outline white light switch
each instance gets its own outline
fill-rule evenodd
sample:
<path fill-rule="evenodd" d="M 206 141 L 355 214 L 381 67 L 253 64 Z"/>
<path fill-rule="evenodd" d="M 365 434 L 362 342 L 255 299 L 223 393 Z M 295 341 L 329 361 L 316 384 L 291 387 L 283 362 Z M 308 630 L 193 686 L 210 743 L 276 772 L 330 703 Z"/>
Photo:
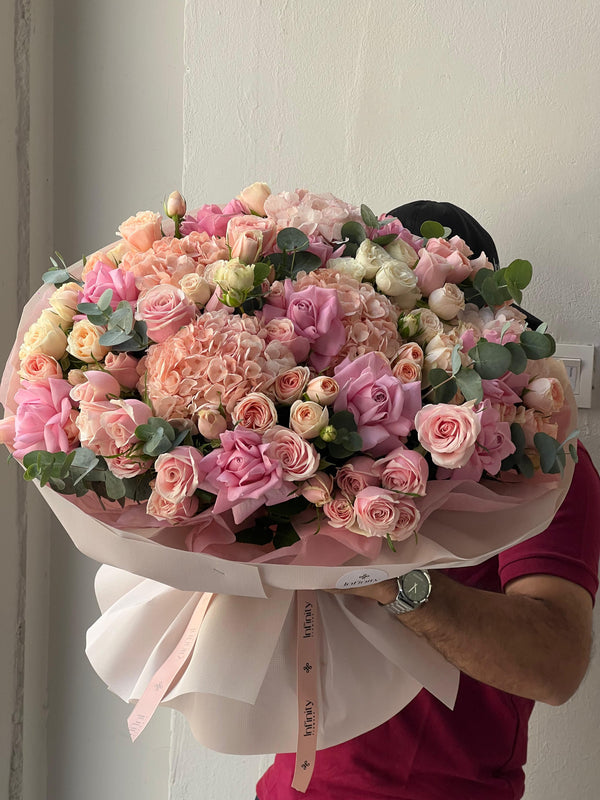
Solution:
<path fill-rule="evenodd" d="M 555 357 L 563 361 L 575 398 L 578 407 L 591 408 L 594 353 L 594 346 L 577 344 L 557 344 L 556 348 Z"/>

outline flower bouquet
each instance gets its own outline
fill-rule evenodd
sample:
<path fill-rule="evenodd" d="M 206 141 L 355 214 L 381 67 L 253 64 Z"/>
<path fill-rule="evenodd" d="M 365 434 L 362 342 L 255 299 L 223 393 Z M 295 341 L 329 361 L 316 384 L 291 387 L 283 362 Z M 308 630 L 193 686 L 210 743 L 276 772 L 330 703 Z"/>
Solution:
<path fill-rule="evenodd" d="M 96 586 L 103 615 L 88 633 L 88 654 L 99 674 L 126 700 L 143 698 L 133 734 L 144 726 L 153 705 L 163 701 L 185 712 L 198 739 L 227 753 L 291 750 L 306 736 L 324 748 L 374 727 L 411 700 L 423 684 L 451 706 L 458 674 L 427 645 L 356 597 L 316 594 L 311 590 L 369 583 L 399 575 L 416 566 L 447 567 L 476 563 L 547 527 L 568 489 L 575 455 L 574 410 L 567 381 L 544 325 L 533 331 L 515 306 L 532 277 L 531 264 L 520 259 L 500 270 L 434 220 L 411 233 L 399 220 L 304 190 L 272 194 L 266 184 L 254 184 L 225 206 L 206 205 L 189 216 L 178 192 L 167 198 L 164 215 L 141 212 L 119 226 L 120 240 L 71 268 L 55 259 L 42 288 L 27 305 L 3 379 L 0 435 L 83 552 L 103 563 Z M 297 698 L 309 693 L 320 717 L 301 703 L 298 735 Z M 162 683 L 162 692 L 148 702 L 147 686 Z M 381 679 L 366 687 L 362 676 L 376 672 Z M 175 655 L 176 668 L 161 672 Z M 334 664 L 345 661 L 341 680 Z M 314 639 L 318 616 L 322 635 Z"/>

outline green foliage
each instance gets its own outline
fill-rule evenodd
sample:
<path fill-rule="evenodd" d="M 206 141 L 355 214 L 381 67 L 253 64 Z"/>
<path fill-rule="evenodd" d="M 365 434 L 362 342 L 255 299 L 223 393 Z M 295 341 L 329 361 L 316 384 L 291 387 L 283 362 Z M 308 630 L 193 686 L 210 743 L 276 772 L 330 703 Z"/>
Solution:
<path fill-rule="evenodd" d="M 367 238 L 365 229 L 359 222 L 352 221 L 344 223 L 341 229 L 341 235 L 343 239 L 347 239 L 351 243 L 359 245 Z M 345 251 L 344 255 L 346 255 Z"/>
<path fill-rule="evenodd" d="M 554 354 L 556 348 L 556 344 L 552 336 L 547 333 L 540 333 L 536 331 L 524 330 L 520 338 L 520 343 L 523 350 L 528 359 L 535 360 L 546 358 Z"/>
<path fill-rule="evenodd" d="M 397 234 L 387 234 L 382 236 L 377 237 L 372 240 L 374 244 L 379 244 L 382 248 L 386 246 L 397 239 Z"/>
<path fill-rule="evenodd" d="M 478 403 L 483 400 L 483 389 L 481 376 L 474 369 L 461 367 L 455 374 L 454 378 L 466 401 L 474 400 Z"/>
<path fill-rule="evenodd" d="M 455 377 L 449 375 L 444 369 L 434 368 L 429 371 L 429 378 L 432 388 L 427 395 L 432 403 L 449 403 L 455 395 L 457 390 L 457 382 Z"/>
<path fill-rule="evenodd" d="M 490 342 L 484 339 L 480 339 L 474 347 L 469 350 L 468 354 L 474 363 L 474 368 L 482 378 L 488 380 L 497 378 L 504 374 L 509 368 L 512 360 L 512 354 L 507 348 L 502 345 Z"/>
<path fill-rule="evenodd" d="M 426 239 L 437 238 L 443 238 L 446 234 L 446 229 L 440 222 L 429 220 L 423 222 L 420 228 L 420 233 L 422 237 Z"/>
<path fill-rule="evenodd" d="M 136 427 L 135 432 L 136 437 L 143 443 L 142 452 L 151 457 L 155 457 L 161 454 L 168 452 L 176 446 L 176 442 L 178 435 L 173 427 L 166 420 L 156 417 L 150 417 L 147 423 Z"/>
<path fill-rule="evenodd" d="M 363 221 L 367 227 L 377 229 L 382 225 L 374 213 L 369 207 L 362 203 L 360 210 Z"/>
<path fill-rule="evenodd" d="M 350 457 L 361 450 L 362 446 L 362 440 L 360 436 L 357 432 L 357 426 L 353 415 L 348 409 L 334 413 L 331 417 L 327 426 L 328 431 L 335 430 L 335 439 L 325 441 L 319 437 L 314 442 L 315 446 L 320 450 L 325 451 L 330 458 L 334 461 L 346 459 Z"/>
<path fill-rule="evenodd" d="M 50 256 L 50 261 L 52 265 L 51 269 L 46 272 L 41 276 L 44 283 L 53 284 L 58 287 L 66 283 L 73 282 L 83 285 L 82 282 L 71 276 L 64 259 L 60 253 L 56 250 L 55 254 L 56 258 Z"/>
<path fill-rule="evenodd" d="M 511 360 L 509 368 L 510 371 L 515 374 L 521 374 L 526 369 L 527 363 L 527 356 L 522 346 L 515 342 L 509 342 L 504 345 L 511 355 Z"/>
<path fill-rule="evenodd" d="M 309 239 L 303 232 L 296 228 L 290 227 L 281 230 L 277 236 L 277 244 L 280 250 L 288 252 L 303 250 L 309 246 Z"/>

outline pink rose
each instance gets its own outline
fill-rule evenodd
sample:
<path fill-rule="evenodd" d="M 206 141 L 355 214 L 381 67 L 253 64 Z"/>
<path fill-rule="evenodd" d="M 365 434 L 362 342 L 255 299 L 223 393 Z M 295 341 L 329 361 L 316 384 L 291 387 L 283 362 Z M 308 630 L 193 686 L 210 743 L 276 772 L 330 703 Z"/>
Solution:
<path fill-rule="evenodd" d="M 120 396 L 120 386 L 116 379 L 109 373 L 101 370 L 89 370 L 83 374 L 83 381 L 73 386 L 70 393 L 71 399 L 75 402 L 79 404 L 83 402 L 89 403 L 99 401 L 106 401 Z"/>
<path fill-rule="evenodd" d="M 235 244 L 231 246 L 231 259 L 237 259 L 244 264 L 251 265 L 258 261 L 262 245 L 262 237 L 260 232 L 252 231 L 245 231 L 237 237 Z"/>
<path fill-rule="evenodd" d="M 345 328 L 341 321 L 343 313 L 335 290 L 318 287 L 313 285 L 301 291 L 295 291 L 291 280 L 285 280 L 285 289 L 286 315 L 293 323 L 296 334 L 307 339 L 311 345 L 309 363 L 318 371 L 325 370 L 346 341 Z M 263 309 L 264 318 L 267 323 L 273 319 L 282 316 L 281 310 L 267 303 Z"/>
<path fill-rule="evenodd" d="M 356 521 L 362 533 L 369 536 L 385 536 L 395 529 L 398 519 L 399 513 L 397 497 L 393 492 L 374 486 L 370 486 L 360 491 L 354 500 L 354 508 L 356 516 Z"/>
<path fill-rule="evenodd" d="M 317 437 L 322 429 L 328 424 L 329 418 L 329 413 L 327 408 L 311 401 L 306 401 L 297 400 L 292 405 L 290 411 L 290 425 L 291 429 L 305 439 L 313 439 Z"/>
<path fill-rule="evenodd" d="M 188 497 L 184 497 L 179 503 L 173 503 L 165 498 L 157 492 L 153 491 L 147 503 L 146 510 L 147 514 L 159 520 L 166 522 L 171 525 L 180 524 L 184 524 L 197 513 L 199 505 L 198 498 L 194 496 Z"/>
<path fill-rule="evenodd" d="M 501 422 L 499 412 L 494 408 L 490 406 L 489 401 L 485 401 L 477 407 L 480 412 L 481 430 L 478 436 L 475 448 L 469 460 L 464 467 L 454 470 L 451 476 L 452 479 L 463 479 L 479 481 L 484 471 L 494 476 L 500 471 L 502 461 L 516 450 L 511 438 L 510 426 L 508 422 Z"/>
<path fill-rule="evenodd" d="M 420 513 L 412 499 L 407 497 L 398 499 L 398 517 L 395 528 L 390 534 L 390 538 L 395 541 L 401 541 L 411 536 L 417 531 L 420 521 Z"/>
<path fill-rule="evenodd" d="M 471 274 L 472 269 L 469 261 L 466 256 L 443 239 L 429 239 L 426 248 L 422 248 L 419 252 L 419 260 L 414 271 L 417 277 L 419 287 L 424 295 L 428 296 L 435 290 L 443 287 L 445 283 L 460 283 Z"/>
<path fill-rule="evenodd" d="M 113 410 L 110 401 L 94 400 L 90 401 L 82 400 L 79 404 L 79 413 L 76 418 L 75 423 L 79 431 L 79 439 L 82 445 L 90 449 L 97 454 L 114 454 L 115 446 L 113 441 L 105 430 L 101 423 L 101 418 L 104 413 Z"/>
<path fill-rule="evenodd" d="M 222 448 L 216 449 L 204 457 L 203 469 L 207 472 L 207 480 L 199 487 L 218 493 L 214 506 L 214 513 L 218 514 L 231 509 L 236 523 L 239 524 L 262 506 L 278 504 L 287 500 L 295 487 L 283 478 L 284 467 L 274 451 L 273 443 L 264 442 L 262 437 L 254 431 L 240 428 L 221 434 Z M 270 434 L 277 429 L 271 429 Z"/>
<path fill-rule="evenodd" d="M 0 422 L 0 443 L 3 444 L 12 449 L 14 448 L 15 434 L 15 429 L 16 415 L 9 415 Z"/>
<path fill-rule="evenodd" d="M 473 454 L 476 441 L 481 429 L 480 415 L 475 412 L 472 404 L 455 405 L 438 403 L 434 405 L 426 405 L 416 414 L 415 425 L 421 445 L 431 454 L 433 462 L 438 466 L 454 469 L 465 466 Z"/>
<path fill-rule="evenodd" d="M 285 317 L 280 317 L 271 320 L 266 326 L 268 336 L 266 341 L 279 341 L 284 343 L 292 352 L 297 363 L 302 363 L 307 359 L 310 351 L 310 343 L 305 337 L 297 335 L 293 322 Z"/>
<path fill-rule="evenodd" d="M 392 451 L 389 455 L 375 463 L 374 468 L 380 477 L 384 488 L 397 491 L 406 494 L 413 494 L 422 496 L 426 494 L 429 469 L 426 459 L 417 451 L 402 447 Z"/>
<path fill-rule="evenodd" d="M 118 478 L 130 478 L 135 477 L 148 471 L 152 465 L 152 459 L 145 457 L 132 455 L 127 453 L 119 452 L 115 446 L 115 454 L 108 453 L 104 454 L 111 456 L 108 460 L 108 466 L 111 472 Z"/>
<path fill-rule="evenodd" d="M 243 215 L 231 218 L 227 226 L 227 238 L 229 246 L 233 249 L 237 246 L 240 239 L 245 237 L 249 234 L 258 244 L 256 255 L 261 252 L 267 254 L 272 253 L 276 244 L 277 228 L 273 220 L 261 218 L 254 215 Z M 253 263 L 257 258 L 246 261 L 242 258 L 245 263 Z M 232 252 L 232 258 L 236 256 Z"/>
<path fill-rule="evenodd" d="M 347 359 L 335 369 L 334 376 L 340 386 L 340 393 L 334 404 L 335 411 L 348 410 L 354 415 L 363 444 L 363 450 L 377 456 L 385 455 L 401 444 L 400 437 L 406 437 L 412 429 L 416 412 L 421 406 L 420 384 L 416 382 L 403 384 L 393 376 L 388 360 L 379 353 L 368 353 L 357 358 L 351 362 Z"/>
<path fill-rule="evenodd" d="M 119 232 L 123 238 L 128 244 L 136 250 L 143 252 L 149 250 L 154 242 L 162 237 L 161 224 L 161 215 L 149 211 L 144 212 L 140 212 L 134 216 L 130 217 L 119 226 Z"/>
<path fill-rule="evenodd" d="M 375 467 L 375 460 L 366 456 L 355 456 L 338 469 L 336 476 L 336 482 L 343 494 L 349 497 L 355 497 L 362 490 L 369 486 L 375 486 L 379 485 L 379 479 Z"/>
<path fill-rule="evenodd" d="M 245 396 L 235 407 L 232 414 L 232 419 L 235 425 L 239 425 L 248 429 L 263 433 L 277 424 L 277 411 L 271 399 L 259 392 L 252 392 Z"/>
<path fill-rule="evenodd" d="M 100 261 L 86 276 L 84 285 L 78 298 L 78 303 L 97 303 L 104 292 L 109 289 L 113 292 L 110 306 L 114 312 L 119 302 L 126 300 L 134 307 L 139 294 L 135 281 L 134 273 L 115 268 L 111 268 Z"/>
<path fill-rule="evenodd" d="M 310 400 L 323 406 L 330 406 L 335 400 L 339 393 L 339 385 L 334 379 L 326 376 L 319 376 L 309 381 L 306 390 L 306 394 Z"/>
<path fill-rule="evenodd" d="M 227 422 L 225 418 L 221 413 L 218 407 L 208 404 L 204 404 L 198 410 L 196 416 L 196 424 L 200 434 L 209 440 L 216 440 L 227 428 Z"/>
<path fill-rule="evenodd" d="M 192 496 L 206 476 L 206 471 L 203 464 L 203 456 L 196 448 L 187 446 L 179 446 L 167 453 L 159 455 L 155 462 L 154 467 L 157 472 L 154 490 L 171 503 L 176 504 L 182 502 L 184 498 Z"/>
<path fill-rule="evenodd" d="M 136 319 L 145 321 L 147 325 L 148 336 L 156 342 L 163 342 L 180 329 L 191 322 L 196 317 L 196 306 L 181 290 L 169 284 L 155 286 L 145 291 L 139 298 L 136 315 Z"/>
<path fill-rule="evenodd" d="M 118 353 L 110 352 L 105 356 L 104 366 L 108 373 L 122 386 L 128 389 L 132 389 L 136 387 L 139 377 L 137 372 L 138 360 L 128 353 Z"/>
<path fill-rule="evenodd" d="M 208 233 L 211 236 L 216 236 L 225 237 L 228 223 L 232 217 L 245 214 L 247 210 L 246 206 L 238 200 L 234 200 L 222 208 L 217 205 L 204 205 L 196 212 L 195 216 L 186 216 L 180 227 L 182 235 L 186 236 L 195 231 Z"/>
<path fill-rule="evenodd" d="M 320 507 L 331 501 L 331 493 L 333 489 L 333 478 L 325 472 L 317 472 L 312 477 L 300 484 L 299 489 L 300 493 L 307 501 L 315 506 Z"/>
<path fill-rule="evenodd" d="M 564 404 L 564 391 L 561 384 L 556 378 L 538 377 L 531 381 L 528 385 L 523 397 L 523 401 L 526 406 L 547 415 L 555 412 L 561 409 Z"/>
<path fill-rule="evenodd" d="M 314 446 L 297 434 L 290 430 L 281 426 L 276 426 L 268 431 L 263 437 L 268 446 L 267 452 L 270 458 L 277 460 L 281 464 L 284 479 L 290 481 L 297 481 L 306 480 L 317 472 L 320 459 Z"/>
<path fill-rule="evenodd" d="M 111 409 L 103 413 L 100 420 L 102 428 L 119 449 L 124 449 L 139 441 L 135 434 L 135 429 L 140 425 L 146 424 L 152 413 L 148 405 L 140 400 L 132 399 L 119 399 L 110 401 Z"/>
<path fill-rule="evenodd" d="M 337 492 L 332 499 L 323 506 L 323 510 L 327 518 L 330 525 L 335 528 L 344 528 L 349 529 L 355 524 L 356 518 L 353 503 L 343 494 Z"/>
<path fill-rule="evenodd" d="M 52 378 L 63 379 L 63 371 L 61 366 L 56 359 L 39 352 L 32 352 L 24 357 L 20 364 L 19 374 L 23 379 L 31 382 L 41 380 Z"/>
<path fill-rule="evenodd" d="M 303 366 L 299 366 L 278 375 L 273 384 L 273 390 L 276 400 L 285 405 L 290 405 L 299 399 L 304 392 L 310 376 L 310 371 L 308 367 Z"/>
<path fill-rule="evenodd" d="M 77 414 L 69 396 L 71 386 L 66 380 L 50 378 L 43 381 L 30 382 L 22 380 L 21 387 L 15 394 L 15 401 L 18 405 L 14 427 L 15 432 L 14 445 L 14 454 L 17 459 L 21 459 L 27 453 L 34 450 L 45 450 L 49 452 L 70 452 L 77 445 L 77 429 L 74 424 Z"/>

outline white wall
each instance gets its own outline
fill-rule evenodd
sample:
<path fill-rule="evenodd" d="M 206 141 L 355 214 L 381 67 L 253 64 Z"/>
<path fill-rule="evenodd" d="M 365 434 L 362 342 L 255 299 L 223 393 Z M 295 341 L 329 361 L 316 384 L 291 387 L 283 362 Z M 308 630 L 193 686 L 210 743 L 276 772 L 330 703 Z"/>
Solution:
<path fill-rule="evenodd" d="M 331 192 L 353 202 L 365 202 L 378 212 L 420 198 L 450 200 L 468 209 L 491 231 L 505 264 L 517 256 L 531 259 L 535 269 L 534 285 L 527 294 L 527 308 L 550 321 L 560 341 L 600 344 L 597 304 L 600 290 L 596 241 L 599 211 L 600 64 L 597 53 L 600 8 L 594 0 L 574 0 L 568 5 L 530 0 L 458 0 L 450 4 L 436 0 L 401 3 L 390 0 L 231 1 L 227 4 L 187 0 L 185 25 L 184 188 L 191 203 L 227 201 L 252 180 L 266 180 L 275 191 L 302 187 Z M 539 709 L 533 718 L 527 800 L 561 797 L 592 798 L 600 777 L 597 728 L 600 700 L 594 690 L 600 677 L 600 654 L 596 656 L 590 675 L 577 697 L 561 710 Z M 190 799 L 189 786 L 204 786 L 203 800 L 249 798 L 258 769 L 257 762 L 217 756 L 200 749 L 177 721 L 173 800 Z M 598 372 L 592 410 L 581 412 L 581 434 L 600 466 L 600 424 Z"/>

